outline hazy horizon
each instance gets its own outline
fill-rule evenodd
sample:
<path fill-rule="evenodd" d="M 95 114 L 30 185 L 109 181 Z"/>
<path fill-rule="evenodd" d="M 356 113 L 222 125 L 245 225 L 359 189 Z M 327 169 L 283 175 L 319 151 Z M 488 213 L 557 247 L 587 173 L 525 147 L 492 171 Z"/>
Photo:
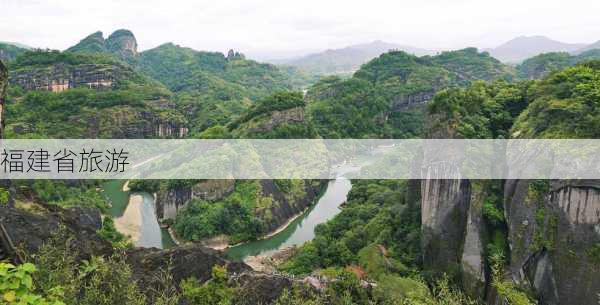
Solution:
<path fill-rule="evenodd" d="M 229 49 L 236 49 L 258 59 L 273 59 L 298 56 L 328 49 L 333 49 L 380 40 L 387 42 L 433 50 L 462 48 L 470 46 L 481 48 L 494 47 L 519 36 L 542 36 L 568 43 L 592 43 L 600 40 L 600 26 L 595 14 L 600 8 L 600 2 L 591 3 L 583 0 L 572 0 L 568 6 L 556 0 L 504 1 L 458 0 L 451 3 L 440 0 L 427 0 L 411 3 L 392 3 L 388 1 L 376 0 L 365 3 L 351 3 L 339 0 L 327 1 L 306 0 L 298 3 L 283 3 L 273 0 L 231 1 L 224 2 L 184 0 L 165 2 L 153 0 L 131 0 L 121 4 L 115 1 L 35 0 L 0 0 L 4 6 L 0 15 L 0 40 L 21 43 L 31 46 L 64 50 L 88 35 L 99 30 L 107 36 L 115 30 L 122 28 L 130 29 L 136 36 L 141 51 L 169 42 L 195 49 L 225 52 Z"/>

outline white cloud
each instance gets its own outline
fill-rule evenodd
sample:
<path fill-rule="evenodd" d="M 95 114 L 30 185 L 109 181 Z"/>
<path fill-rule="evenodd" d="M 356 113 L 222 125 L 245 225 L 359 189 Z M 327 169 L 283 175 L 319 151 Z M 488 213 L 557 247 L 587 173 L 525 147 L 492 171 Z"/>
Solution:
<path fill-rule="evenodd" d="M 119 28 L 128 28 L 135 33 L 141 49 L 147 49 L 169 41 L 196 49 L 224 51 L 230 47 L 256 54 L 332 48 L 379 39 L 428 48 L 456 48 L 468 46 L 493 46 L 519 35 L 543 35 L 568 42 L 593 42 L 600 39 L 600 22 L 595 15 L 600 9 L 600 1 L 572 0 L 567 3 L 561 0 L 448 0 L 392 1 L 379 0 L 361 1 L 337 0 L 307 0 L 294 2 L 277 0 L 232 0 L 228 1 L 200 0 L 129 0 L 125 1 L 109 0 L 0 0 L 0 40 L 21 42 L 32 46 L 65 49 L 94 31 L 101 30 L 107 35 Z"/>

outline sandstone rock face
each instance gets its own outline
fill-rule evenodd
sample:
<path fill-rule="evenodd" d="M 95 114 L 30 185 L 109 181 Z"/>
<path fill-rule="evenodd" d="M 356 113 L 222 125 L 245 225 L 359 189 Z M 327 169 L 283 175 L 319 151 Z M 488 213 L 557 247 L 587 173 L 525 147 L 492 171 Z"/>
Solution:
<path fill-rule="evenodd" d="M 463 255 L 462 251 L 465 239 L 471 192 L 469 180 L 453 179 L 438 180 L 434 179 L 422 180 L 421 189 L 422 197 L 421 201 L 423 262 L 426 269 L 437 272 L 445 272 L 458 277 Z"/>
<path fill-rule="evenodd" d="M 159 192 L 157 195 L 157 214 L 160 219 L 174 219 L 179 211 L 187 206 L 191 200 L 196 199 L 208 200 L 211 201 L 218 200 L 230 194 L 234 191 L 235 184 L 235 180 L 206 180 L 198 183 L 192 186 L 185 186 L 172 188 L 165 192 Z"/>
<path fill-rule="evenodd" d="M 529 285 L 537 292 L 541 305 L 568 304 L 596 304 L 600 291 L 600 260 L 597 253 L 600 245 L 600 181 L 553 181 L 548 191 L 541 196 L 535 196 L 531 186 L 533 181 L 507 181 L 505 188 L 505 201 L 511 251 L 510 271 L 515 282 Z"/>
<path fill-rule="evenodd" d="M 134 72 L 129 68 L 119 65 L 94 64 L 72 65 L 58 64 L 49 67 L 21 69 L 10 73 L 10 82 L 21 87 L 26 90 L 42 90 L 56 92 L 61 92 L 73 88 L 108 89 L 113 88 L 121 80 L 128 79 Z"/>
<path fill-rule="evenodd" d="M 240 135 L 242 138 L 263 133 L 269 132 L 282 125 L 283 124 L 300 124 L 305 123 L 305 115 L 304 108 L 300 107 L 293 108 L 279 111 L 273 111 L 267 115 L 258 116 L 243 124 L 241 129 Z"/>
<path fill-rule="evenodd" d="M 482 210 L 485 195 L 479 190 L 472 187 L 465 236 L 465 240 L 462 253 L 461 262 L 463 288 L 472 296 L 476 298 L 484 298 L 486 291 L 486 268 L 483 255 L 485 250 L 484 245 L 485 227 Z M 478 182 L 470 182 L 473 184 Z"/>
<path fill-rule="evenodd" d="M 263 196 L 272 197 L 274 200 L 273 204 L 267 209 L 257 211 L 257 216 L 266 222 L 268 231 L 273 231 L 285 224 L 291 218 L 301 213 L 314 203 L 327 181 L 315 181 L 305 180 L 304 196 L 299 200 L 293 201 L 286 197 L 276 186 L 272 180 L 261 180 L 261 181 Z"/>
<path fill-rule="evenodd" d="M 137 48 L 137 42 L 135 37 L 131 31 L 123 29 L 116 31 L 109 36 L 106 41 L 106 47 L 108 51 L 118 55 L 124 58 L 128 58 L 133 57 L 138 55 Z"/>
<path fill-rule="evenodd" d="M 401 111 L 405 109 L 414 105 L 423 104 L 427 102 L 432 100 L 436 92 L 434 91 L 424 91 L 426 92 L 421 92 L 408 95 L 399 96 L 392 101 L 392 111 L 395 112 Z"/>

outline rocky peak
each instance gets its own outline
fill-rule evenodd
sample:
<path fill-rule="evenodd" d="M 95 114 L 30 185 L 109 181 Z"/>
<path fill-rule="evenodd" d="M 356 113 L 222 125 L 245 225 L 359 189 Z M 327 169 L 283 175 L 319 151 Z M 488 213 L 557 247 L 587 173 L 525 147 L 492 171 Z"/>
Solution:
<path fill-rule="evenodd" d="M 137 48 L 137 42 L 135 37 L 131 31 L 124 29 L 120 29 L 111 34 L 106 40 L 106 47 L 108 51 L 116 54 L 124 58 L 132 57 L 138 55 Z"/>
<path fill-rule="evenodd" d="M 235 51 L 232 49 L 231 48 L 228 52 L 227 56 L 227 60 L 236 60 L 245 59 L 245 55 L 239 52 Z"/>
<path fill-rule="evenodd" d="M 107 52 L 106 46 L 105 44 L 105 40 L 101 31 L 96 32 L 91 34 L 83 39 L 77 44 L 66 51 L 73 52 L 88 52 L 92 53 L 97 52 Z"/>

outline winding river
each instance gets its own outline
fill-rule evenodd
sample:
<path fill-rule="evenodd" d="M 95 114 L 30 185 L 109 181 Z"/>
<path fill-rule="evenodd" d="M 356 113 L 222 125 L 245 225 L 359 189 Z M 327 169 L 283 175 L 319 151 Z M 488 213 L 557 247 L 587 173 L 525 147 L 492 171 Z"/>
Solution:
<path fill-rule="evenodd" d="M 351 181 L 345 178 L 341 177 L 330 181 L 325 192 L 320 198 L 317 203 L 301 216 L 293 221 L 283 230 L 267 238 L 242 244 L 228 249 L 226 253 L 228 257 L 234 260 L 242 260 L 249 256 L 267 256 L 279 250 L 293 246 L 298 246 L 313 239 L 315 235 L 314 230 L 316 226 L 331 219 L 340 212 L 340 205 L 346 201 L 347 195 L 351 188 Z"/>
<path fill-rule="evenodd" d="M 351 181 L 343 177 L 345 173 L 357 171 L 361 168 L 348 165 L 344 165 L 339 167 L 336 179 L 329 181 L 326 190 L 316 203 L 300 216 L 287 225 L 284 229 L 266 238 L 234 246 L 226 250 L 227 256 L 234 260 L 242 260 L 249 256 L 267 256 L 285 248 L 293 246 L 298 246 L 313 239 L 315 235 L 314 231 L 317 225 L 324 223 L 336 216 L 341 211 L 340 207 L 346 200 L 351 187 Z M 131 193 L 122 189 L 126 181 L 118 180 L 112 180 L 104 183 L 103 188 L 105 196 L 112 203 L 108 213 L 114 218 L 117 229 L 123 233 L 131 236 L 136 246 L 143 247 L 169 248 L 175 245 L 167 230 L 160 227 L 156 216 L 154 195 L 142 192 Z"/>

